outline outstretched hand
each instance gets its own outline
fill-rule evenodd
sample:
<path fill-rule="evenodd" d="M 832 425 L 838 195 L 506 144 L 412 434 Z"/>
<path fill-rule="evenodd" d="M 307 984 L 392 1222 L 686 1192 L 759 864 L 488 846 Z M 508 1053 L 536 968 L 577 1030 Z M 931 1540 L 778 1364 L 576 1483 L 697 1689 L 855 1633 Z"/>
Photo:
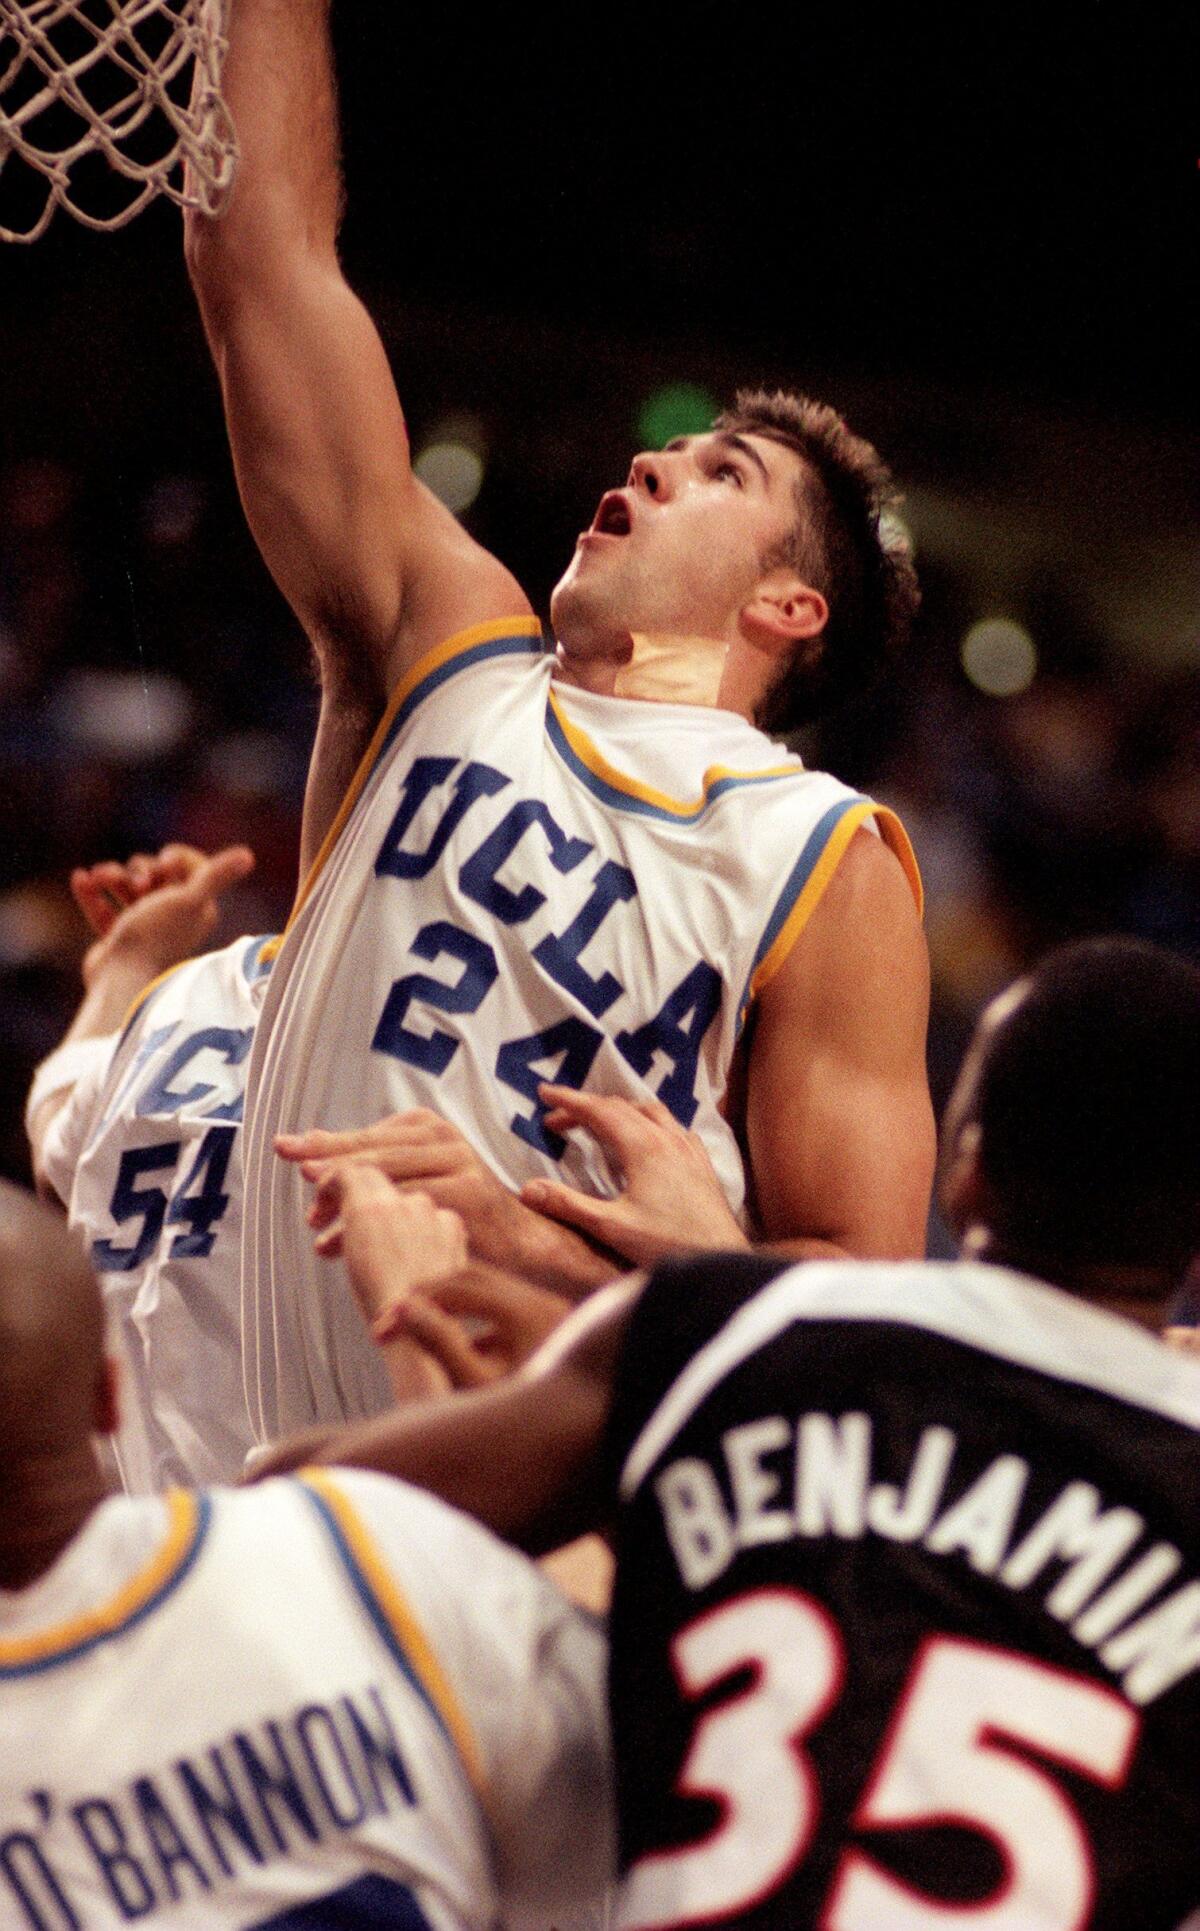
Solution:
<path fill-rule="evenodd" d="M 477 1388 L 513 1372 L 531 1357 L 571 1310 L 574 1304 L 563 1296 L 485 1267 L 472 1265 L 464 1271 L 424 1285 L 406 1300 L 397 1318 L 397 1331 L 405 1334 L 438 1363 L 453 1389 Z"/>
<path fill-rule="evenodd" d="M 456 1127 L 424 1108 L 388 1116 L 366 1127 L 337 1131 L 316 1130 L 276 1136 L 275 1149 L 284 1160 L 298 1164 L 304 1177 L 318 1189 L 308 1217 L 310 1224 L 321 1233 L 317 1250 L 330 1259 L 341 1253 L 341 1235 L 333 1198 L 325 1184 L 335 1164 L 342 1174 L 353 1166 L 382 1175 L 401 1193 L 422 1192 L 438 1207 L 447 1208 L 462 1216 L 474 1251 L 492 1259 L 491 1249 L 502 1239 L 504 1217 L 518 1211 L 516 1199 L 490 1171 Z"/>
<path fill-rule="evenodd" d="M 334 1132 L 318 1129 L 276 1136 L 275 1147 L 280 1157 L 299 1166 L 305 1178 L 317 1185 L 318 1195 L 309 1214 L 310 1224 L 330 1238 L 319 1245 L 319 1252 L 332 1259 L 342 1250 L 337 1218 L 321 1195 L 321 1184 L 330 1161 L 374 1167 L 402 1192 L 421 1191 L 440 1207 L 449 1208 L 462 1217 L 473 1257 L 575 1295 L 610 1277 L 614 1268 L 584 1241 L 546 1222 L 500 1181 L 457 1128 L 426 1108 L 391 1115 L 366 1127 Z"/>
<path fill-rule="evenodd" d="M 399 1192 L 378 1166 L 358 1158 L 328 1162 L 321 1171 L 314 1210 L 322 1228 L 316 1243 L 319 1253 L 341 1254 L 363 1317 L 373 1326 L 391 1312 L 419 1286 L 465 1268 L 468 1254 L 465 1225 L 456 1213 L 437 1206 L 424 1192 Z"/>
<path fill-rule="evenodd" d="M 154 856 L 138 854 L 123 864 L 107 861 L 74 871 L 69 881 L 73 897 L 97 938 L 85 956 L 82 969 L 85 986 L 90 988 L 107 962 L 119 954 L 136 954 L 150 978 L 199 950 L 218 923 L 220 896 L 254 869 L 255 857 L 246 845 L 229 846 L 211 856 L 191 846 L 170 843 Z"/>
<path fill-rule="evenodd" d="M 651 1097 L 638 1103 L 622 1097 L 605 1097 L 547 1083 L 539 1088 L 547 1128 L 562 1135 L 580 1127 L 591 1133 L 622 1177 L 622 1191 L 613 1199 L 598 1198 L 556 1181 L 540 1179 L 527 1182 L 520 1197 L 525 1205 L 577 1229 L 637 1265 L 650 1265 L 668 1254 L 706 1249 L 747 1248 L 748 1239 L 729 1207 L 702 1141 L 678 1124 L 663 1103 Z"/>

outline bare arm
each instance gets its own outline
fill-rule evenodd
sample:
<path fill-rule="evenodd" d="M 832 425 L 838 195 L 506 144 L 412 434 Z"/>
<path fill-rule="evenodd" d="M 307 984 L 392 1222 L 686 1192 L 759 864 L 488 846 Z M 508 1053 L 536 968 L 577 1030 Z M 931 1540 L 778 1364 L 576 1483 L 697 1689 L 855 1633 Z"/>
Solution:
<path fill-rule="evenodd" d="M 377 1469 L 417 1483 L 466 1511 L 533 1555 L 542 1555 L 602 1525 L 606 1504 L 600 1489 L 599 1449 L 607 1419 L 619 1350 L 642 1277 L 633 1276 L 611 1285 L 574 1313 L 518 1374 L 436 1401 L 413 1403 L 377 1420 L 337 1430 L 321 1430 L 287 1441 L 254 1461 L 253 1480 L 315 1460 Z M 440 1337 L 420 1315 L 421 1296 L 412 1296 L 413 1336 L 437 1347 Z"/>
<path fill-rule="evenodd" d="M 793 953 L 762 994 L 750 1055 L 745 1125 L 757 1221 L 763 1238 L 797 1256 L 913 1257 L 924 1254 L 926 1220 L 935 1156 L 935 1129 L 924 1064 L 929 985 L 927 953 L 912 895 L 896 860 L 879 840 L 861 829 L 854 837 Z"/>
<path fill-rule="evenodd" d="M 211 856 L 189 846 L 169 845 L 154 857 L 139 855 L 124 864 L 108 862 L 77 870 L 71 877 L 72 892 L 97 937 L 83 959 L 84 996 L 59 1046 L 100 1038 L 117 1031 L 140 992 L 164 971 L 202 948 L 217 922 L 220 895 L 254 869 L 254 855 L 244 846 L 229 847 Z M 40 1190 L 47 1189 L 42 1154 L 51 1124 L 70 1096 L 70 1086 L 61 1088 L 37 1106 L 27 1123 L 34 1173 Z"/>
<path fill-rule="evenodd" d="M 510 573 L 474 542 L 412 473 L 406 426 L 384 348 L 370 317 L 343 277 L 335 248 L 342 201 L 336 95 L 328 36 L 328 0 L 235 0 L 223 85 L 242 147 L 237 180 L 226 214 L 216 221 L 192 212 L 186 218 L 187 261 L 222 388 L 235 466 L 246 515 L 266 562 L 318 652 L 325 697 L 345 715 L 358 713 L 362 737 L 404 669 L 434 644 L 465 625 L 529 610 Z M 336 803 L 316 763 L 305 827 L 305 863 L 310 859 Z M 339 775 L 352 758 L 323 712 L 324 752 L 337 755 Z"/>

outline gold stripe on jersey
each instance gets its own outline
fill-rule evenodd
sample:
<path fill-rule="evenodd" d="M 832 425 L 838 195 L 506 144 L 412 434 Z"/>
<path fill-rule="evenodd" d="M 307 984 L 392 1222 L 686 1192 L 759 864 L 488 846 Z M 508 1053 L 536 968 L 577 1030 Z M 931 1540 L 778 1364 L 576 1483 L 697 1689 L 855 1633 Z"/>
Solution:
<path fill-rule="evenodd" d="M 463 629 L 429 650 L 407 672 L 394 689 L 335 816 L 300 887 L 284 933 L 263 949 L 263 960 L 274 960 L 285 937 L 311 894 L 375 766 L 398 712 L 420 684 L 456 657 L 483 643 L 510 636 L 516 637 L 540 635 L 540 627 L 531 615 L 491 620 Z"/>
<path fill-rule="evenodd" d="M 62 1623 L 28 1635 L 0 1638 L 0 1673 L 19 1673 L 58 1662 L 102 1639 L 119 1634 L 180 1580 L 195 1553 L 208 1520 L 208 1503 L 189 1491 L 170 1490 L 164 1498 L 167 1515 L 166 1536 L 148 1563 L 104 1603 Z"/>
<path fill-rule="evenodd" d="M 753 784 L 777 778 L 801 776 L 802 768 L 797 761 L 752 770 L 740 770 L 718 765 L 711 766 L 703 773 L 700 796 L 691 800 L 680 800 L 645 784 L 614 767 L 582 729 L 567 717 L 552 690 L 549 703 L 553 718 L 574 762 L 606 787 L 672 818 L 688 820 L 698 817 L 716 797 L 734 786 Z"/>
<path fill-rule="evenodd" d="M 899 860 L 915 900 L 918 916 L 923 915 L 923 889 L 915 855 L 903 825 L 892 810 L 865 798 L 842 808 L 815 859 L 803 853 L 798 868 L 804 878 L 795 900 L 772 934 L 775 918 L 768 924 L 769 943 L 751 972 L 744 996 L 740 1023 L 744 1023 L 748 1008 L 783 966 L 820 901 L 855 832 L 870 818 L 876 819 L 886 844 Z"/>
<path fill-rule="evenodd" d="M 487 1788 L 482 1755 L 471 1725 L 415 1615 L 361 1517 L 327 1470 L 310 1467 L 302 1471 L 298 1479 L 324 1504 L 341 1537 L 362 1585 L 383 1617 L 419 1687 L 457 1749 L 474 1790 L 482 1799 Z"/>

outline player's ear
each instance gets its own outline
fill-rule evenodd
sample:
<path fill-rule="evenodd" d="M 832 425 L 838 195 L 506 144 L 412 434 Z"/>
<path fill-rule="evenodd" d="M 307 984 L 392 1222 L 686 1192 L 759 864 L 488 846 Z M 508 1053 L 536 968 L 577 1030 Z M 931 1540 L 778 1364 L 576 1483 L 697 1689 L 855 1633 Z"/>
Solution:
<path fill-rule="evenodd" d="M 105 1356 L 101 1361 L 97 1376 L 93 1422 L 94 1432 L 103 1436 L 113 1435 L 118 1428 L 120 1417 L 119 1386 L 119 1362 L 111 1356 Z"/>
<path fill-rule="evenodd" d="M 739 626 L 749 642 L 774 654 L 815 658 L 819 654 L 821 637 L 828 619 L 828 605 L 822 594 L 789 569 L 780 568 L 760 579 L 751 597 L 739 613 Z M 800 645 L 807 645 L 808 649 L 797 651 Z"/>

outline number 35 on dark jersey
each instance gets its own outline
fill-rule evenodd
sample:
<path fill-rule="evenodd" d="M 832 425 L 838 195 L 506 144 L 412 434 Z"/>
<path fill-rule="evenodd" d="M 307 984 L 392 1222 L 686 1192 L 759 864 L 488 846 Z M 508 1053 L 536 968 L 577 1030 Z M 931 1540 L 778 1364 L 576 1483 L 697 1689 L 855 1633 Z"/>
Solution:
<path fill-rule="evenodd" d="M 633 1312 L 607 1443 L 619 1523 L 611 1685 L 625 1882 L 618 1921 L 624 1928 L 733 1923 L 798 1931 L 1174 1931 L 1200 1903 L 1200 1368 L 1140 1331 L 1026 1277 L 979 1265 L 780 1265 L 756 1258 L 724 1256 L 659 1269 Z"/>

